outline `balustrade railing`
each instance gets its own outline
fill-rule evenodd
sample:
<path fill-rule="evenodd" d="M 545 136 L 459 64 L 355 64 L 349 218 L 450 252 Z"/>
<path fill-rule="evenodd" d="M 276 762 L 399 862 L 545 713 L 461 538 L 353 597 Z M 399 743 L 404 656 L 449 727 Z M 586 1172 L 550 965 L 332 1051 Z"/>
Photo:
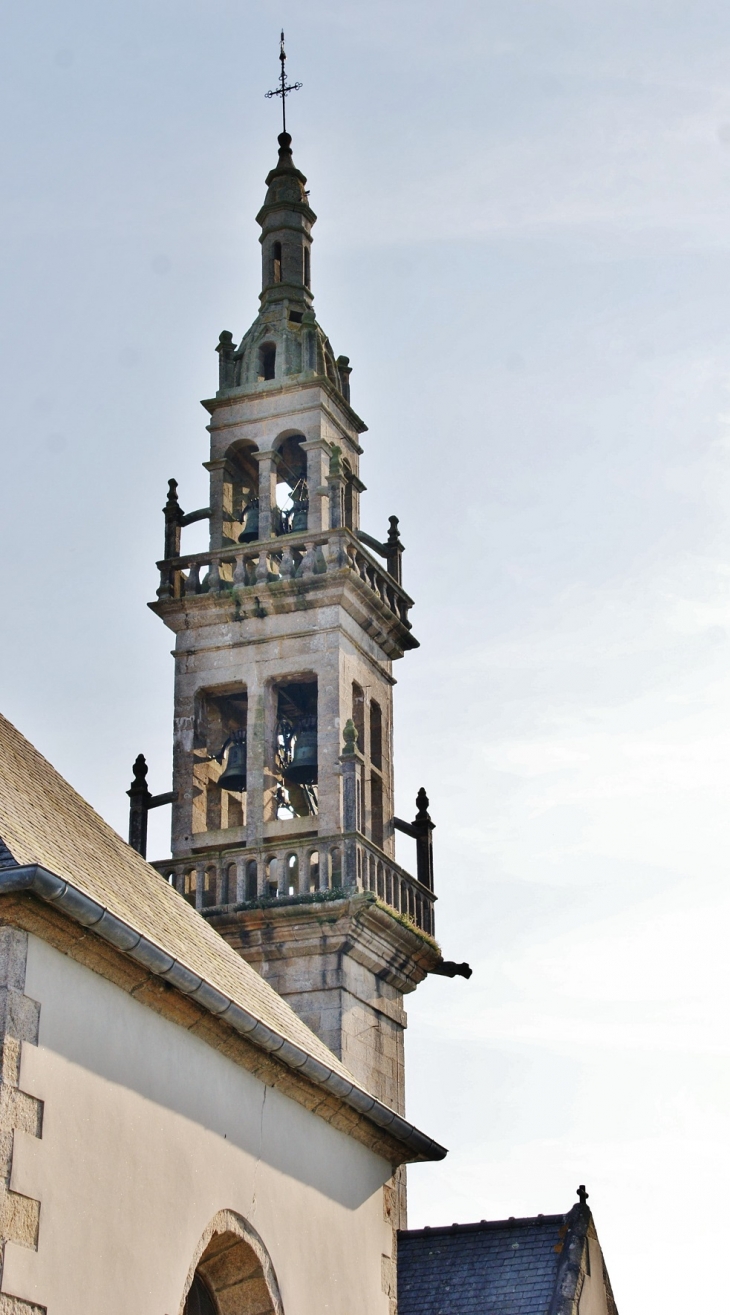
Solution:
<path fill-rule="evenodd" d="M 271 901 L 301 899 L 305 902 L 327 893 L 347 895 L 356 891 L 370 891 L 382 902 L 430 936 L 434 935 L 434 894 L 358 832 L 341 835 L 288 841 L 232 854 L 219 850 L 192 857 L 155 862 L 154 867 L 199 911 Z"/>
<path fill-rule="evenodd" d="M 361 548 L 356 540 L 346 542 L 345 551 L 349 564 L 361 579 L 404 624 L 410 628 L 408 613 L 411 601 L 392 576 Z"/>
<path fill-rule="evenodd" d="M 259 543 L 167 558 L 159 562 L 160 586 L 156 593 L 161 600 L 221 591 L 260 588 L 295 579 L 304 580 L 345 569 L 351 570 L 384 605 L 410 630 L 408 614 L 412 601 L 395 579 L 364 549 L 351 531 L 339 529 L 315 534 L 290 534 Z"/>

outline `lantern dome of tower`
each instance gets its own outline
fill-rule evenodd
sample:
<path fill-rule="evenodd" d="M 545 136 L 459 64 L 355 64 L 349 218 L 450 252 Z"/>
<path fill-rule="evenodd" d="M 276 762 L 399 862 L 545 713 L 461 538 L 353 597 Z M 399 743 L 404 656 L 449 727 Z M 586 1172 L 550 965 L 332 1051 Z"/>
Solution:
<path fill-rule="evenodd" d="M 241 389 L 248 391 L 301 381 L 305 377 L 319 376 L 328 380 L 349 404 L 349 359 L 335 356 L 327 336 L 315 319 L 311 281 L 312 228 L 317 218 L 309 203 L 306 176 L 294 165 L 290 133 L 280 133 L 277 165 L 266 175 L 266 197 L 256 219 L 261 228 L 262 284 L 259 313 L 237 347 L 230 332 L 221 333 L 218 349 L 220 364 L 219 394 Z"/>
<path fill-rule="evenodd" d="M 307 179 L 294 164 L 291 146 L 292 139 L 290 134 L 283 132 L 278 136 L 279 148 L 279 156 L 277 164 L 266 177 L 267 192 L 264 204 L 257 217 L 257 221 L 264 227 L 272 212 L 282 209 L 292 209 L 306 215 L 310 225 L 316 221 L 316 216 L 309 206 L 308 194 L 305 188 Z"/>

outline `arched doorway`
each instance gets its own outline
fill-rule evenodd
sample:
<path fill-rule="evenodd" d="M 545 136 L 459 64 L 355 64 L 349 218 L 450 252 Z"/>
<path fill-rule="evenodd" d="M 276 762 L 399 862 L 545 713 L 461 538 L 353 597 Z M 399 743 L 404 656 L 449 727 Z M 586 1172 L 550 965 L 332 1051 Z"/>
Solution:
<path fill-rule="evenodd" d="M 200 1240 L 186 1283 L 181 1315 L 246 1315 L 253 1309 L 260 1315 L 284 1315 L 277 1282 L 269 1255 L 256 1231 L 240 1216 L 230 1211 L 222 1211 L 213 1219 Z"/>

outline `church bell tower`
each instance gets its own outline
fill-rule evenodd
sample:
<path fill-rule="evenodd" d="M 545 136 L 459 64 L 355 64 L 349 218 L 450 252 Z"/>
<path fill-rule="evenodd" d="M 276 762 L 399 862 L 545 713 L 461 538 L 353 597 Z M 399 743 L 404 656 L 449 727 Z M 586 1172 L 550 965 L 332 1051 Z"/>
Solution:
<path fill-rule="evenodd" d="M 173 792 L 153 799 L 146 788 L 143 764 L 132 790 L 132 843 L 143 849 L 145 808 L 172 800 L 172 858 L 155 866 L 273 986 L 372 1093 L 400 1113 L 404 1113 L 403 999 L 430 971 L 453 975 L 467 967 L 444 964 L 434 937 L 434 895 L 428 799 L 421 790 L 413 823 L 393 817 L 393 662 L 417 645 L 409 617 L 412 602 L 401 581 L 402 546 L 395 516 L 382 542 L 360 529 L 362 437 L 367 428 L 351 406 L 349 358 L 335 355 L 314 314 L 311 281 L 312 210 L 304 176 L 293 163 L 290 135 L 283 131 L 261 211 L 262 287 L 258 317 L 237 346 L 229 331 L 219 335 L 219 391 L 203 404 L 210 416 L 210 506 L 184 514 L 174 480 L 170 481 L 158 596 L 150 606 L 176 635 Z M 186 555 L 183 541 L 186 524 L 210 518 L 210 550 Z M 394 833 L 398 827 L 415 840 L 416 876 L 395 862 Z"/>

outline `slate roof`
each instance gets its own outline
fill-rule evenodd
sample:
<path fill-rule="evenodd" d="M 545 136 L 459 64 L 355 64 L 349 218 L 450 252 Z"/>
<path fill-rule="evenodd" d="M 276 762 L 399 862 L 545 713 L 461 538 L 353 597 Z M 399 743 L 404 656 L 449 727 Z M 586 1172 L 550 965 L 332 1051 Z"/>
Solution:
<path fill-rule="evenodd" d="M 149 865 L 125 842 L 6 719 L 0 715 L 0 910 L 3 890 L 30 889 L 146 965 L 289 1066 L 328 1090 L 418 1153 L 418 1158 L 442 1158 L 446 1151 L 364 1091 L 350 1072 L 266 981 Z"/>
<path fill-rule="evenodd" d="M 558 1283 L 559 1270 L 566 1240 L 580 1207 L 576 1207 L 567 1215 L 551 1215 L 400 1232 L 398 1240 L 398 1315 L 549 1315 Z"/>

